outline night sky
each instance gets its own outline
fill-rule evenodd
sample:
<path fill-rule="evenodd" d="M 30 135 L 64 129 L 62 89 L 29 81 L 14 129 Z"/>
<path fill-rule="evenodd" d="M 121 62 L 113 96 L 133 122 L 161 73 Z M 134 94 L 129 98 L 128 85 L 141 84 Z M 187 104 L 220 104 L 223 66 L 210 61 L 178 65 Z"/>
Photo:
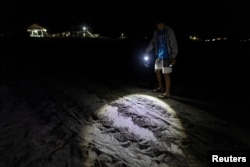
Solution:
<path fill-rule="evenodd" d="M 129 36 L 141 36 L 151 34 L 154 27 L 153 19 L 160 15 L 166 16 L 167 23 L 172 27 L 180 34 L 215 35 L 233 35 L 241 37 L 249 38 L 250 34 L 250 9 L 250 3 L 237 1 L 235 2 L 219 2 L 215 1 L 201 2 L 163 2 L 165 3 L 153 1 L 150 3 L 146 1 L 140 5 L 136 2 L 118 1 L 115 3 L 101 1 L 101 3 L 94 1 L 90 2 L 86 1 L 41 1 L 1 0 L 1 33 L 26 31 L 24 30 L 33 23 L 39 24 L 47 28 L 49 32 L 53 33 L 71 30 L 75 26 L 81 26 L 86 25 L 90 27 L 94 33 L 97 33 L 110 36 L 117 36 L 123 32 Z"/>

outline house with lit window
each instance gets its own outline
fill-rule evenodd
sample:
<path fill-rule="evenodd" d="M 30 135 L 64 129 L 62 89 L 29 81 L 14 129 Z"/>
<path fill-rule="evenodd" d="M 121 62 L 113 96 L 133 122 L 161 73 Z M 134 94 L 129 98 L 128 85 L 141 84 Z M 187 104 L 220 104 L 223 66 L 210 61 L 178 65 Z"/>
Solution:
<path fill-rule="evenodd" d="M 27 28 L 27 30 L 29 33 L 30 37 L 43 37 L 47 36 L 47 29 L 46 29 L 43 27 L 37 24 L 33 24 Z"/>

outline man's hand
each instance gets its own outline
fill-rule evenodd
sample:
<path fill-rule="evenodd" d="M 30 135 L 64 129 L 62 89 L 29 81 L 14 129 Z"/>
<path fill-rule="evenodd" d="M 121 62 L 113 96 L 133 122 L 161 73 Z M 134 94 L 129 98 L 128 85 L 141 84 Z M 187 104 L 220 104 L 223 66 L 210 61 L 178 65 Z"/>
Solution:
<path fill-rule="evenodd" d="M 171 64 L 174 65 L 176 64 L 176 58 L 172 58 L 171 60 Z"/>

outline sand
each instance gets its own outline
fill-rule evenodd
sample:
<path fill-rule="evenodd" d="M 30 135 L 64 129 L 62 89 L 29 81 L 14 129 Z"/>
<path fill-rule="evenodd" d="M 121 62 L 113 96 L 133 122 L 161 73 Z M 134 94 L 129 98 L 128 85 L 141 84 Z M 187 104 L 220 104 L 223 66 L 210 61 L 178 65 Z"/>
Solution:
<path fill-rule="evenodd" d="M 173 98 L 169 99 L 159 99 L 156 94 L 150 90 L 129 84 L 115 84 L 116 81 L 99 82 L 88 80 L 82 80 L 78 82 L 63 82 L 59 80 L 49 80 L 51 81 L 36 82 L 20 81 L 10 84 L 1 84 L 0 91 L 1 97 L 0 128 L 0 167 L 61 167 L 65 166 L 70 167 L 163 167 L 207 167 L 207 157 L 208 151 L 219 150 L 241 150 L 250 148 L 249 129 L 240 127 L 218 118 L 194 106 L 183 103 Z"/>

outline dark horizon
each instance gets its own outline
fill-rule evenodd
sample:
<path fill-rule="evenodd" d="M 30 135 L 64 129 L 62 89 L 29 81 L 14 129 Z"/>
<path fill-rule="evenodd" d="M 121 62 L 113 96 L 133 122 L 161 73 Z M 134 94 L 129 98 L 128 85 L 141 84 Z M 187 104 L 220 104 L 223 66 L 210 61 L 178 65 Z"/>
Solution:
<path fill-rule="evenodd" d="M 94 33 L 98 33 L 107 36 L 117 36 L 123 32 L 129 36 L 138 36 L 151 35 L 154 25 L 154 19 L 161 15 L 166 15 L 167 24 L 175 29 L 180 34 L 193 34 L 209 36 L 217 35 L 228 36 L 233 36 L 237 38 L 249 38 L 250 34 L 249 32 L 250 12 L 249 10 L 250 4 L 249 2 L 179 2 L 181 3 L 170 2 L 167 7 L 159 2 L 154 2 L 150 4 L 146 3 L 140 5 L 131 3 L 101 3 L 81 3 L 74 1 L 51 2 L 37 1 L 11 1 L 1 0 L 1 33 L 7 33 L 24 32 L 28 26 L 34 23 L 39 24 L 47 28 L 49 32 L 53 33 L 72 30 L 72 26 L 82 26 L 86 25 L 90 27 Z"/>

